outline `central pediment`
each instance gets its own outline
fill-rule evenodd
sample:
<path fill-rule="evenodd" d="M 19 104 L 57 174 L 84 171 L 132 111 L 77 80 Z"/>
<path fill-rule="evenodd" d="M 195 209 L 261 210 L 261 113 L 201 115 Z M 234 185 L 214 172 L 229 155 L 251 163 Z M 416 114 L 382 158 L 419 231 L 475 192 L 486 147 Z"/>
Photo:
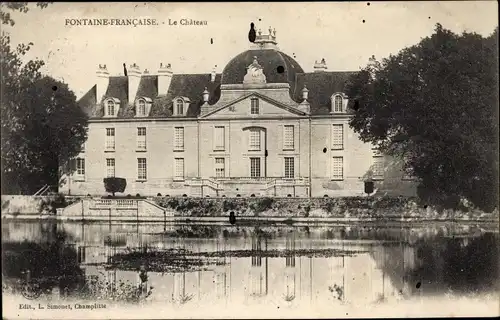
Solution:
<path fill-rule="evenodd" d="M 298 109 L 298 104 L 294 102 L 290 99 L 291 104 L 287 104 L 257 92 L 251 92 L 221 103 L 218 103 L 210 110 L 201 115 L 201 118 L 217 118 L 221 117 L 228 118 L 246 118 L 248 117 L 255 118 L 263 117 L 267 118 L 272 117 L 295 116 L 305 116 L 307 113 Z"/>

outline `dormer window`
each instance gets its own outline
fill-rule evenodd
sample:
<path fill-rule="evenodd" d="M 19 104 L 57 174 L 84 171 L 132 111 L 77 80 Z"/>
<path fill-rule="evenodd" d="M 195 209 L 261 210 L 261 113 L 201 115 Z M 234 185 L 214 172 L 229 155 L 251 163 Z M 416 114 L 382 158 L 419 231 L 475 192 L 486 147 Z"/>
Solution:
<path fill-rule="evenodd" d="M 144 99 L 140 99 L 138 102 L 137 115 L 140 116 L 145 116 L 146 114 L 146 103 Z"/>
<path fill-rule="evenodd" d="M 186 112 L 190 102 L 189 98 L 185 97 L 177 97 L 173 99 L 173 115 L 176 116 L 182 116 L 186 115 Z"/>
<path fill-rule="evenodd" d="M 333 112 L 335 113 L 339 113 L 343 112 L 343 97 L 339 94 L 338 94 L 334 96 L 333 101 Z"/>
<path fill-rule="evenodd" d="M 115 114 L 115 105 L 114 101 L 110 100 L 108 100 L 107 105 L 107 115 L 110 116 L 114 116 Z"/>
<path fill-rule="evenodd" d="M 152 102 L 152 100 L 150 98 L 146 97 L 139 97 L 136 101 L 135 105 L 136 107 L 136 116 L 139 117 L 144 117 L 148 115 L 149 113 Z"/>
<path fill-rule="evenodd" d="M 184 114 L 184 101 L 181 99 L 177 99 L 175 106 L 175 113 L 176 115 L 180 115 Z"/>
<path fill-rule="evenodd" d="M 105 116 L 109 117 L 113 117 L 117 116 L 119 108 L 120 108 L 120 100 L 119 100 L 115 98 L 109 98 L 105 100 L 104 105 L 104 110 Z"/>

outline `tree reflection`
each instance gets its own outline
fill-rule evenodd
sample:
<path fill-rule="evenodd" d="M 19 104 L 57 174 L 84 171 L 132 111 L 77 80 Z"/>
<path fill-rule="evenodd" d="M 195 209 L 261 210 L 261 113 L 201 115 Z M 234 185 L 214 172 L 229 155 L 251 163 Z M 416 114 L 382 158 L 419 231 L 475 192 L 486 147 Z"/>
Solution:
<path fill-rule="evenodd" d="M 399 246 L 389 246 L 384 248 L 385 252 L 384 256 L 372 254 L 376 262 L 390 278 L 395 287 L 401 290 L 405 289 L 405 293 L 412 295 L 418 293 L 429 295 L 436 295 L 451 292 L 459 295 L 464 294 L 495 291 L 499 289 L 499 257 L 498 234 L 488 233 L 474 238 L 438 238 L 418 241 L 411 248 L 413 254 L 411 266 L 407 265 L 401 266 L 405 261 L 405 252 Z"/>
<path fill-rule="evenodd" d="M 36 242 L 30 241 L 13 241 L 3 243 L 2 258 L 2 273 L 5 280 L 14 291 L 18 290 L 20 284 L 28 280 L 35 282 L 44 291 L 52 291 L 55 287 L 64 295 L 70 294 L 84 285 L 85 281 L 85 276 L 84 272 L 78 265 L 77 253 L 74 247 L 68 245 L 69 235 L 58 229 L 56 223 L 49 224 L 40 224 L 37 233 L 40 239 Z M 30 279 L 26 279 L 29 274 Z"/>

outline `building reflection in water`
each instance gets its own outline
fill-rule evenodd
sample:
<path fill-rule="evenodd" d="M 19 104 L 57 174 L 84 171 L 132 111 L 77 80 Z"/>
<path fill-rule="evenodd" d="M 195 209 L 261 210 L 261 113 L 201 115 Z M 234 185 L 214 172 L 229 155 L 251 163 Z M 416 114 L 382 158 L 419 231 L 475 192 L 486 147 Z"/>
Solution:
<path fill-rule="evenodd" d="M 148 272 L 150 285 L 154 287 L 151 299 L 168 302 L 185 303 L 194 300 L 203 300 L 220 303 L 247 297 L 273 297 L 283 301 L 316 301 L 324 298 L 353 302 L 368 303 L 398 297 L 421 295 L 442 295 L 449 289 L 466 290 L 498 289 L 498 235 L 488 234 L 458 238 L 431 235 L 408 242 L 415 235 L 411 229 L 389 230 L 400 233 L 399 240 L 386 242 L 379 239 L 387 230 L 369 231 L 376 240 L 366 239 L 367 231 L 360 231 L 359 235 L 352 236 L 346 231 L 331 230 L 328 237 L 320 236 L 326 232 L 312 228 L 308 234 L 293 228 L 282 233 L 282 229 L 266 228 L 266 233 L 254 228 L 245 228 L 250 236 L 222 236 L 223 232 L 212 232 L 218 236 L 176 237 L 163 233 L 164 226 L 87 224 L 58 224 L 6 223 L 1 230 L 7 230 L 2 239 L 15 242 L 26 240 L 41 243 L 45 242 L 60 229 L 70 235 L 66 242 L 71 253 L 89 282 L 100 280 L 111 284 L 110 291 L 119 281 L 137 283 L 138 270 L 105 270 L 104 265 L 111 262 L 115 254 L 125 252 L 126 248 L 148 248 L 148 250 L 179 249 L 194 253 L 215 252 L 214 256 L 207 260 L 203 257 L 186 256 L 184 265 L 190 266 L 190 258 L 199 258 L 206 262 L 202 269 L 192 270 L 181 264 L 176 270 L 163 273 Z M 299 249 L 336 249 L 366 251 L 352 256 L 299 256 L 295 253 Z M 244 256 L 227 256 L 223 253 L 232 250 L 244 252 Z M 277 257 L 269 255 L 276 250 L 284 250 L 284 255 Z M 213 226 L 214 230 L 223 230 L 224 227 Z"/>
<path fill-rule="evenodd" d="M 285 248 L 286 252 L 284 278 L 285 276 L 285 286 L 284 299 L 287 301 L 293 301 L 296 297 L 296 271 L 295 264 L 296 260 L 295 253 L 295 231 L 291 231 L 287 233 L 285 241 L 286 241 Z"/>
<path fill-rule="evenodd" d="M 268 239 L 262 235 L 257 228 L 252 234 L 251 238 L 252 242 L 251 267 L 249 273 L 249 283 L 250 295 L 258 297 L 265 296 L 268 294 L 268 265 L 269 261 L 267 255 L 264 259 L 264 267 L 262 264 L 262 258 L 263 252 L 267 252 L 268 246 Z"/>

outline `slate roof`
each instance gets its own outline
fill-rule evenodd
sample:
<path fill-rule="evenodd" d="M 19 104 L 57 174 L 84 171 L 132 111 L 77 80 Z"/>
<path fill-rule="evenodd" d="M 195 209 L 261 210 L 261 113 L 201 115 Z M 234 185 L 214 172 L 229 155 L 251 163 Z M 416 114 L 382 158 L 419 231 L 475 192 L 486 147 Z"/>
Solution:
<path fill-rule="evenodd" d="M 186 112 L 186 117 L 197 117 L 200 113 L 200 108 L 203 103 L 203 99 L 202 94 L 206 86 L 209 93 L 209 103 L 212 104 L 218 100 L 220 96 L 220 83 L 221 75 L 217 74 L 214 82 L 211 82 L 211 74 L 180 74 L 178 75 L 173 75 L 169 89 L 166 95 L 159 96 L 153 103 L 152 109 L 150 115 L 157 117 L 167 117 L 172 115 L 173 111 L 173 99 L 177 97 L 186 97 L 190 99 L 190 104 Z"/>
<path fill-rule="evenodd" d="M 297 74 L 295 89 L 293 96 L 294 100 L 298 102 L 302 102 L 302 90 L 305 84 L 308 90 L 308 101 L 311 107 L 311 114 L 316 115 L 325 115 L 330 113 L 331 109 L 331 97 L 334 93 L 343 92 L 345 93 L 345 87 L 350 76 L 357 72 L 347 71 L 345 72 L 318 72 Z"/>
<path fill-rule="evenodd" d="M 89 117 L 95 117 L 94 111 L 96 102 L 97 91 L 97 87 L 95 84 L 91 89 L 80 98 L 77 103 L 82 109 Z"/>
<path fill-rule="evenodd" d="M 266 83 L 289 83 L 291 86 L 290 92 L 294 92 L 294 81 L 296 74 L 304 72 L 300 65 L 292 58 L 284 53 L 273 49 L 266 49 L 264 50 L 248 50 L 241 53 L 231 60 L 225 67 L 222 73 L 222 84 L 241 84 L 247 72 L 247 67 L 254 62 L 254 57 L 257 57 L 257 61 L 263 68 L 263 72 L 266 77 Z M 278 72 L 278 67 L 282 66 L 284 70 L 282 73 Z"/>
<path fill-rule="evenodd" d="M 311 115 L 328 115 L 331 110 L 331 95 L 337 92 L 345 92 L 345 87 L 349 77 L 357 72 L 326 72 L 304 73 L 302 69 L 294 59 L 283 53 L 272 49 L 265 50 L 248 50 L 232 59 L 224 69 L 223 74 L 217 74 L 214 82 L 211 82 L 211 74 L 173 74 L 168 93 L 158 95 L 158 75 L 143 75 L 139 84 L 136 97 L 149 97 L 153 102 L 149 117 L 172 117 L 173 105 L 173 99 L 177 97 L 189 97 L 190 103 L 186 112 L 186 117 L 199 117 L 203 101 L 202 94 L 206 86 L 209 93 L 209 104 L 216 104 L 221 96 L 221 84 L 241 84 L 246 73 L 246 67 L 253 62 L 253 57 L 257 56 L 259 64 L 263 66 L 267 83 L 290 83 L 290 95 L 294 101 L 298 103 L 302 102 L 302 90 L 305 84 L 309 91 L 308 100 L 311 105 Z M 120 107 L 117 118 L 130 118 L 135 117 L 135 105 L 129 105 L 128 88 L 128 78 L 124 76 L 111 76 L 109 80 L 109 84 L 103 99 L 112 97 L 120 100 Z M 104 113 L 103 103 L 96 103 L 97 90 L 95 85 L 77 102 L 91 118 L 102 117 Z M 281 65 L 285 69 L 283 73 L 279 73 L 276 68 Z"/>

